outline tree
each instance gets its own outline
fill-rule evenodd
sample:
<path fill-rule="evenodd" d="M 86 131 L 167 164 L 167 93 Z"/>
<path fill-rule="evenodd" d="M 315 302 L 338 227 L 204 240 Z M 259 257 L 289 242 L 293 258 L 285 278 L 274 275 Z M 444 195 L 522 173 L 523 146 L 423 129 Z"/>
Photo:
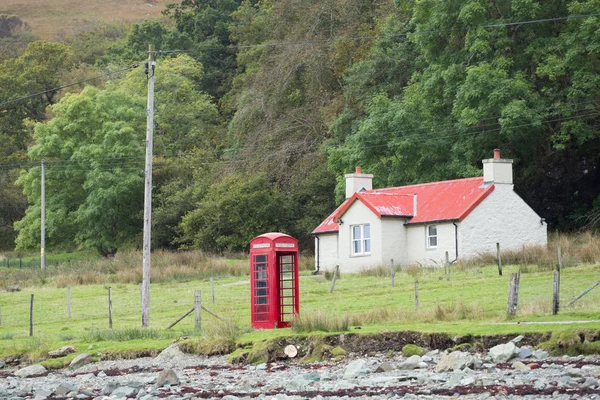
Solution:
<path fill-rule="evenodd" d="M 95 248 L 102 256 L 109 256 L 115 253 L 120 246 L 131 242 L 141 233 L 143 194 L 143 183 L 144 125 L 145 121 L 144 100 L 117 89 L 105 90 L 89 87 L 78 94 L 69 94 L 51 109 L 54 117 L 47 123 L 38 123 L 35 127 L 34 144 L 29 151 L 30 158 L 47 160 L 46 195 L 47 247 L 71 247 L 73 243 L 86 248 Z M 24 218 L 14 225 L 19 233 L 16 242 L 19 249 L 34 248 L 39 241 L 40 197 L 40 168 L 36 167 L 22 174 L 18 181 L 31 205 L 27 210 Z"/>

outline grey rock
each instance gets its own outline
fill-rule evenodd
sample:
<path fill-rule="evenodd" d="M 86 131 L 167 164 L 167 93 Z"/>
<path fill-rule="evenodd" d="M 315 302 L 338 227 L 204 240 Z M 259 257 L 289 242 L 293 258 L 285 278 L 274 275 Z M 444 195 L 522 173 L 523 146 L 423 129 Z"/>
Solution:
<path fill-rule="evenodd" d="M 154 364 L 163 364 L 168 363 L 168 364 L 172 363 L 185 356 L 185 353 L 182 352 L 177 344 L 171 344 L 158 355 L 154 360 Z"/>
<path fill-rule="evenodd" d="M 512 368 L 519 371 L 529 371 L 532 369 L 521 361 L 516 361 L 512 363 Z"/>
<path fill-rule="evenodd" d="M 175 373 L 172 369 L 165 369 L 159 373 L 156 380 L 155 387 L 162 387 L 168 385 L 174 386 L 179 385 L 180 382 L 179 379 Z"/>
<path fill-rule="evenodd" d="M 358 377 L 360 375 L 366 374 L 369 370 L 366 361 L 363 359 L 356 359 L 349 363 L 346 368 L 344 372 L 343 379 L 350 379 Z"/>
<path fill-rule="evenodd" d="M 91 356 L 87 353 L 81 353 L 72 360 L 69 366 L 70 369 L 76 369 L 82 366 L 90 363 L 94 361 L 93 360 Z"/>
<path fill-rule="evenodd" d="M 131 396 L 132 396 L 138 392 L 139 391 L 135 388 L 127 387 L 123 386 L 125 387 L 120 387 L 114 390 L 111 394 L 111 398 L 122 399 Z"/>
<path fill-rule="evenodd" d="M 6 364 L 7 363 L 3 360 L 0 360 L 0 369 L 1 369 L 5 368 Z"/>
<path fill-rule="evenodd" d="M 473 367 L 477 359 L 468 353 L 459 351 L 455 351 L 448 354 L 443 355 L 438 362 L 436 366 L 436 372 L 444 372 L 448 371 L 461 370 L 467 367 Z"/>
<path fill-rule="evenodd" d="M 537 379 L 533 384 L 534 388 L 537 390 L 541 390 L 545 389 L 547 385 L 545 381 L 541 379 Z"/>
<path fill-rule="evenodd" d="M 540 360 L 545 359 L 549 357 L 549 353 L 547 351 L 543 350 L 535 350 L 532 355 L 533 355 L 534 358 Z"/>
<path fill-rule="evenodd" d="M 83 393 L 80 393 L 75 396 L 75 399 L 86 400 L 84 399 L 89 399 L 91 396 L 88 395 Z"/>
<path fill-rule="evenodd" d="M 15 372 L 14 375 L 20 378 L 25 378 L 29 377 L 42 375 L 46 373 L 47 371 L 42 365 L 38 364 L 34 364 L 20 369 Z"/>
<path fill-rule="evenodd" d="M 427 355 L 423 355 L 421 358 L 421 361 L 424 362 L 428 363 L 433 361 L 433 358 L 431 356 Z"/>
<path fill-rule="evenodd" d="M 383 362 L 376 367 L 375 370 L 376 373 L 389 372 L 393 370 L 394 368 L 392 364 L 388 362 Z"/>
<path fill-rule="evenodd" d="M 420 363 L 419 361 L 418 368 L 421 369 L 427 369 L 428 365 L 426 362 L 421 361 Z"/>
<path fill-rule="evenodd" d="M 54 394 L 58 395 L 59 396 L 66 396 L 68 393 L 73 392 L 78 392 L 79 388 L 75 385 L 68 383 L 64 382 L 59 384 L 57 388 L 54 390 Z"/>
<path fill-rule="evenodd" d="M 45 390 L 41 389 L 43 390 L 37 390 L 35 393 L 35 395 L 34 400 L 44 400 L 51 396 L 52 394 L 52 392 Z"/>
<path fill-rule="evenodd" d="M 464 386 L 468 386 L 473 385 L 476 381 L 477 380 L 475 376 L 468 376 L 460 380 L 460 384 Z"/>
<path fill-rule="evenodd" d="M 69 354 L 76 352 L 76 349 L 72 346 L 64 346 L 59 349 L 48 352 L 48 355 L 53 358 L 62 357 L 63 357 Z"/>
<path fill-rule="evenodd" d="M 301 378 L 297 378 L 289 382 L 286 386 L 288 389 L 295 390 L 303 389 L 315 382 L 314 381 Z"/>
<path fill-rule="evenodd" d="M 512 341 L 507 343 L 498 345 L 493 347 L 489 350 L 489 355 L 494 362 L 506 362 L 515 356 L 518 352 L 518 349 Z"/>
<path fill-rule="evenodd" d="M 123 386 L 131 387 L 139 389 L 143 387 L 144 387 L 144 383 L 140 381 L 139 381 L 129 380 L 131 381 L 126 381 L 122 383 L 122 387 Z"/>
<path fill-rule="evenodd" d="M 256 365 L 255 369 L 258 370 L 266 370 L 267 368 L 267 367 L 266 363 L 264 363 Z"/>
<path fill-rule="evenodd" d="M 519 343 L 520 342 L 524 339 L 524 336 L 522 335 L 520 335 L 514 338 L 509 342 L 511 342 L 515 344 Z"/>
<path fill-rule="evenodd" d="M 114 381 L 109 381 L 104 387 L 101 392 L 102 395 L 108 396 L 110 395 L 120 386 L 118 382 Z"/>
<path fill-rule="evenodd" d="M 585 381 L 580 385 L 583 387 L 593 387 L 598 386 L 598 380 L 595 379 L 591 377 L 587 377 Z"/>
<path fill-rule="evenodd" d="M 398 365 L 398 369 L 403 370 L 411 370 L 419 368 L 419 365 L 421 361 L 421 357 L 417 355 L 413 355 L 402 362 Z"/>
<path fill-rule="evenodd" d="M 302 375 L 302 379 L 304 379 L 314 382 L 320 381 L 321 377 L 319 371 L 314 370 Z"/>
<path fill-rule="evenodd" d="M 240 400 L 240 398 L 236 396 L 231 395 L 227 395 L 223 397 L 222 396 L 222 400 Z"/>
<path fill-rule="evenodd" d="M 157 400 L 158 398 L 150 394 L 145 394 L 138 399 L 143 400 Z M 226 396 L 222 398 L 224 399 L 229 396 Z M 236 396 L 232 396 L 230 397 L 234 397 Z"/>
<path fill-rule="evenodd" d="M 20 292 L 21 290 L 19 286 L 18 285 L 15 285 L 11 286 L 7 286 L 6 288 L 6 292 Z"/>
<path fill-rule="evenodd" d="M 524 359 L 532 357 L 533 353 L 532 349 L 528 347 L 522 347 L 519 349 L 518 356 L 519 358 Z"/>

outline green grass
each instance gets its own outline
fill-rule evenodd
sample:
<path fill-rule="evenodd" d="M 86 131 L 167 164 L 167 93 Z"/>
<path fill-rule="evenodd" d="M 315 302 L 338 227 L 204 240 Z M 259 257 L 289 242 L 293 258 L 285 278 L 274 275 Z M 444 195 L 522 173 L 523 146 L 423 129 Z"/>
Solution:
<path fill-rule="evenodd" d="M 388 277 L 345 274 L 336 284 L 335 291 L 329 294 L 330 283 L 321 276 L 313 276 L 306 270 L 300 276 L 300 317 L 309 324 L 298 330 L 302 334 L 317 330 L 369 333 L 385 331 L 405 331 L 442 332 L 454 335 L 504 334 L 566 330 L 575 326 L 598 330 L 600 323 L 559 325 L 560 321 L 597 319 L 600 311 L 600 288 L 595 289 L 568 309 L 564 305 L 598 279 L 600 267 L 594 264 L 563 269 L 561 277 L 561 312 L 556 316 L 551 315 L 553 271 L 541 271 L 521 274 L 518 317 L 509 321 L 505 318 L 510 273 L 518 271 L 516 266 L 504 266 L 504 276 L 498 276 L 496 266 L 453 269 L 450 281 L 445 281 L 443 270 L 397 271 L 395 279 L 396 285 L 392 288 Z M 0 311 L 2 318 L 0 329 L 0 356 L 28 353 L 31 359 L 43 358 L 46 352 L 67 344 L 75 346 L 78 350 L 104 354 L 139 354 L 164 348 L 172 341 L 181 337 L 199 338 L 203 335 L 211 340 L 214 348 L 224 348 L 234 341 L 246 342 L 299 334 L 291 329 L 255 330 L 250 329 L 249 284 L 247 276 L 215 276 L 215 305 L 210 300 L 210 282 L 208 278 L 186 282 L 165 282 L 151 284 L 151 330 L 141 330 L 140 293 L 138 284 L 111 284 L 113 305 L 113 330 L 108 330 L 108 312 L 107 285 L 71 286 L 72 318 L 67 318 L 66 289 L 54 287 L 50 283 L 22 288 L 22 292 L 0 293 Z M 193 292 L 198 289 L 202 291 L 203 304 L 230 322 L 222 325 L 211 315 L 203 313 L 202 332 L 195 331 L 193 313 L 168 332 L 165 328 L 193 306 Z M 28 337 L 30 295 L 34 293 L 34 338 Z M 419 309 L 415 310 L 415 279 L 419 279 Z M 348 326 L 334 327 L 322 321 L 336 321 L 349 321 Z M 548 321 L 552 324 L 537 325 L 516 324 L 521 321 Z"/>

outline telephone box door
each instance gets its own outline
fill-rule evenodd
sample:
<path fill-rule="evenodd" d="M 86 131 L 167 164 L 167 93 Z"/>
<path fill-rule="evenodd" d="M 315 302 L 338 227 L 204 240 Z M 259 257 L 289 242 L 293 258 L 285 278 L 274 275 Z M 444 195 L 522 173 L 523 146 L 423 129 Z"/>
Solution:
<path fill-rule="evenodd" d="M 299 313 L 298 300 L 298 294 L 297 273 L 298 269 L 297 260 L 297 253 L 282 253 L 278 252 L 277 257 L 277 261 L 279 301 L 279 309 L 277 327 L 289 327 L 295 316 Z"/>

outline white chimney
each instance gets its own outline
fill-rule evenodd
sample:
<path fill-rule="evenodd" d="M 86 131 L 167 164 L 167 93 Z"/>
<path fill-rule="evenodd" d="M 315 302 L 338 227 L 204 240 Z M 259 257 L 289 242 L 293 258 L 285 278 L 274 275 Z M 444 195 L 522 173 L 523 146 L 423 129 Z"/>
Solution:
<path fill-rule="evenodd" d="M 513 184 L 513 176 L 512 169 L 513 159 L 504 159 L 500 157 L 500 149 L 494 149 L 494 158 L 482 160 L 483 165 L 484 183 L 505 184 Z"/>
<path fill-rule="evenodd" d="M 356 192 L 363 190 L 372 190 L 372 184 L 373 174 L 363 174 L 361 168 L 357 165 L 355 173 L 345 175 L 346 183 L 346 199 L 350 198 Z"/>

